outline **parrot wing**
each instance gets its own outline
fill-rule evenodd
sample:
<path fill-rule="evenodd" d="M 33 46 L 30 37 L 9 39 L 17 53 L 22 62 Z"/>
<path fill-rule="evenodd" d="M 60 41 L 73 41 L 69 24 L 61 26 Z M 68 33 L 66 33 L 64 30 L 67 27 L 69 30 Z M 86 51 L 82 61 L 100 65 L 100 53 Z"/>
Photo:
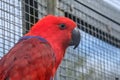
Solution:
<path fill-rule="evenodd" d="M 17 43 L 0 61 L 0 80 L 50 80 L 50 79 L 52 75 L 52 70 L 54 66 L 55 62 L 55 55 L 53 50 L 49 44 L 48 42 L 41 42 L 39 39 L 35 38 L 30 38 L 32 39 L 23 40 Z"/>

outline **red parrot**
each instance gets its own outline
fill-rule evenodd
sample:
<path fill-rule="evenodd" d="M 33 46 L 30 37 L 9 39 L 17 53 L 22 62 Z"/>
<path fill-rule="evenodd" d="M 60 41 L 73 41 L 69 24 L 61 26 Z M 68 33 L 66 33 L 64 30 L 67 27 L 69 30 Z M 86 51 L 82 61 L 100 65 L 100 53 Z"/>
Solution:
<path fill-rule="evenodd" d="M 76 46 L 74 47 L 75 49 L 78 45 L 80 41 L 80 35 L 79 31 L 76 27 L 76 23 L 68 18 L 60 16 L 58 17 L 59 16 L 48 15 L 40 20 L 34 25 L 32 27 L 29 32 L 22 37 L 20 39 L 10 51 L 4 56 L 2 58 L 0 61 L 0 80 L 52 80 L 58 67 L 62 60 L 64 56 L 66 48 L 69 46 Z"/>

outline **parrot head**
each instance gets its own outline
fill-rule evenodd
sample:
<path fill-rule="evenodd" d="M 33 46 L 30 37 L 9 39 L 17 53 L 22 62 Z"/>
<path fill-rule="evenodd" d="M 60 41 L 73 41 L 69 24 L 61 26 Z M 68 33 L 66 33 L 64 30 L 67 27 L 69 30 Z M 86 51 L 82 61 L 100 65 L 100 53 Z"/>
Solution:
<path fill-rule="evenodd" d="M 31 29 L 26 35 L 35 36 L 40 36 L 47 40 L 51 45 L 58 46 L 64 49 L 64 50 L 69 46 L 74 46 L 75 49 L 79 44 L 80 40 L 80 35 L 79 31 L 76 26 L 76 23 L 70 19 L 68 18 L 59 16 L 59 17 L 51 15 L 49 15 L 45 17 L 38 21 Z"/>
<path fill-rule="evenodd" d="M 80 40 L 80 35 L 79 31 L 76 26 L 76 23 L 70 19 L 68 18 L 59 16 L 59 17 L 51 15 L 49 15 L 45 17 L 40 20 L 34 25 L 33 26 L 30 30 L 25 36 L 39 36 L 47 40 L 48 42 L 51 46 L 54 51 L 54 53 L 56 57 L 56 63 L 54 67 L 52 73 L 53 71 L 53 77 L 58 67 L 64 56 L 66 48 L 69 46 L 74 46 L 75 49 L 79 44 Z"/>

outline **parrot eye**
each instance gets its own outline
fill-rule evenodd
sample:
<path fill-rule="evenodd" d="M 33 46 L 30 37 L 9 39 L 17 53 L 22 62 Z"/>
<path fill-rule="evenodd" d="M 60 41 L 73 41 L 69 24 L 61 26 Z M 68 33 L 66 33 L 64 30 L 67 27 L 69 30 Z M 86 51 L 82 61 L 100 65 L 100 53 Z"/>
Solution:
<path fill-rule="evenodd" d="M 66 25 L 64 24 L 60 24 L 59 26 L 61 30 L 62 30 L 66 29 Z"/>

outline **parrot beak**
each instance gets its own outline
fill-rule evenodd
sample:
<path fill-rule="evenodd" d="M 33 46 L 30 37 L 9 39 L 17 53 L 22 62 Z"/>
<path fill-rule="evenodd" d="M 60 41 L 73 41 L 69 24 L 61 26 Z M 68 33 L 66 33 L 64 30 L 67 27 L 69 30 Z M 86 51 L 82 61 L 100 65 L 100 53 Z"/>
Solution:
<path fill-rule="evenodd" d="M 72 31 L 72 38 L 70 42 L 70 46 L 74 46 L 74 49 L 79 45 L 80 41 L 80 33 L 78 28 L 77 27 L 73 29 L 75 30 Z"/>

